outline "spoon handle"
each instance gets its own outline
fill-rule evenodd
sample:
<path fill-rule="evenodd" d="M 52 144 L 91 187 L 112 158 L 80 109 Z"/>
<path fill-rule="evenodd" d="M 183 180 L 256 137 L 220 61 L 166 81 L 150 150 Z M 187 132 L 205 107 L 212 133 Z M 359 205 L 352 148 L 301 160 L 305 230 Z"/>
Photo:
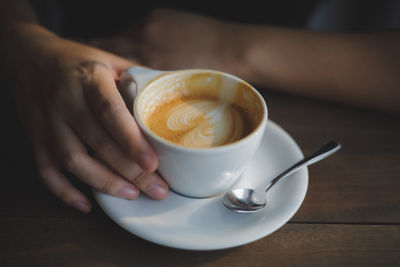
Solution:
<path fill-rule="evenodd" d="M 309 156 L 306 157 L 302 160 L 290 167 L 275 178 L 273 179 L 266 189 L 266 192 L 275 184 L 280 180 L 285 177 L 295 172 L 301 168 L 310 165 L 319 161 L 329 156 L 340 149 L 342 147 L 341 146 L 338 142 L 331 140 L 318 149 L 318 150 Z"/>

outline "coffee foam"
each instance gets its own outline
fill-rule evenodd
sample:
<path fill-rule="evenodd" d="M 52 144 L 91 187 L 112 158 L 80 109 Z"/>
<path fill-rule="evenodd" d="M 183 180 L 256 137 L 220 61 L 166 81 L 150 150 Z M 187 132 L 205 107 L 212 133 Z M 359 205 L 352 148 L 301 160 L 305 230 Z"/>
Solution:
<path fill-rule="evenodd" d="M 247 83 L 224 75 L 218 72 L 205 72 L 197 73 L 188 71 L 169 74 L 153 82 L 145 89 L 145 93 L 139 96 L 137 108 L 141 111 L 139 114 L 141 119 L 149 130 L 169 141 L 186 147 L 204 147 L 217 146 L 233 142 L 244 137 L 257 127 L 264 115 L 263 105 L 256 94 Z M 162 113 L 159 117 L 156 113 Z M 238 129 L 246 129 L 240 132 Z"/>
<path fill-rule="evenodd" d="M 240 139 L 248 134 L 251 128 L 248 124 L 250 119 L 237 107 L 232 104 L 226 102 L 222 102 L 217 99 L 211 99 L 198 97 L 196 98 L 179 98 L 163 105 L 163 108 L 150 115 L 145 123 L 150 130 L 165 139 L 176 144 L 188 147 L 204 148 L 218 146 L 233 142 Z"/>

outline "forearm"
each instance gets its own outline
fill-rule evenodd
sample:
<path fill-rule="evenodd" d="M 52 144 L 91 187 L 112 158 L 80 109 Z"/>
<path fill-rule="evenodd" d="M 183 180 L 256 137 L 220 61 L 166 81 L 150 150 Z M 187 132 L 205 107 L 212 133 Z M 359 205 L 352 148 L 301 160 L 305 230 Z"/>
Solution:
<path fill-rule="evenodd" d="M 394 112 L 400 112 L 400 32 L 386 33 L 345 34 L 333 33 L 324 33 L 268 27 L 256 27 L 252 27 L 244 31 L 241 37 L 242 43 L 241 70 L 245 78 L 259 84 L 293 93 L 336 101 L 344 103 Z"/>
<path fill-rule="evenodd" d="M 31 48 L 35 40 L 44 36 L 55 36 L 55 35 L 40 25 L 35 12 L 27 1 L 19 0 L 0 0 L 0 36 L 1 40 L 0 53 L 3 57 L 2 65 L 8 65 L 13 62 L 8 60 L 15 61 L 24 56 L 24 51 Z"/>

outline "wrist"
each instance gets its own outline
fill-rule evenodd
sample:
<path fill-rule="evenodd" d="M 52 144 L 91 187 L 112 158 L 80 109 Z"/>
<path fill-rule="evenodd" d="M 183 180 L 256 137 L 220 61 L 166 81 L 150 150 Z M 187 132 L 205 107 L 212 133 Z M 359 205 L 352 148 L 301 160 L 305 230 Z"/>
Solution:
<path fill-rule="evenodd" d="M 0 55 L 3 59 L 0 65 L 0 69 L 6 70 L 5 75 L 8 77 L 14 77 L 22 67 L 26 71 L 24 72 L 29 73 L 37 67 L 37 56 L 47 49 L 45 48 L 48 43 L 48 38 L 57 38 L 56 34 L 53 34 L 41 26 L 33 22 L 18 22 L 8 26 L 6 31 L 1 32 L 1 38 L 8 41 L 4 41 L 0 42 Z"/>
<path fill-rule="evenodd" d="M 260 75 L 255 61 L 264 60 L 260 56 L 258 47 L 261 45 L 265 45 L 266 40 L 264 40 L 265 32 L 266 28 L 253 25 L 248 25 L 232 24 L 229 37 L 221 38 L 224 43 L 221 50 L 223 53 L 222 61 L 223 69 L 245 80 L 252 82 L 258 82 Z"/>
<path fill-rule="evenodd" d="M 271 27 L 267 26 L 249 25 L 245 25 L 241 30 L 239 34 L 238 40 L 239 44 L 238 46 L 240 58 L 239 69 L 243 78 L 248 81 L 254 83 L 263 83 L 268 73 L 270 63 L 269 56 L 269 43 L 271 31 Z"/>
<path fill-rule="evenodd" d="M 30 58 L 29 54 L 37 54 L 42 47 L 47 45 L 49 39 L 55 39 L 60 38 L 54 34 L 35 22 L 17 22 L 19 23 L 14 23 L 8 27 L 7 31 L 1 34 L 5 34 L 5 38 L 2 39 L 8 42 L 1 42 L 1 46 L 0 53 L 4 54 L 5 58 L 14 61 L 23 57 Z M 10 64 L 11 62 L 7 62 Z"/>

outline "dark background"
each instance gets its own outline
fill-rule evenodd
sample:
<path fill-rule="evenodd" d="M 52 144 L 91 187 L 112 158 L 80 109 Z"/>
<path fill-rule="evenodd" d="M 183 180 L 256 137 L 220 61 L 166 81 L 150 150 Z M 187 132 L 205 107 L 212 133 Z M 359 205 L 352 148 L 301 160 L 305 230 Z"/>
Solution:
<path fill-rule="evenodd" d="M 40 15 L 41 22 L 46 26 L 60 34 L 66 37 L 93 37 L 108 36 L 118 32 L 139 20 L 149 12 L 156 8 L 174 8 L 185 10 L 236 22 L 259 23 L 292 27 L 299 27 L 303 25 L 307 17 L 313 9 L 318 1 L 312 0 L 293 1 L 289 0 L 271 1 L 253 1 L 249 2 L 243 1 L 157 1 L 150 0 L 138 1 L 126 1 L 122 0 L 104 1 L 79 1 L 75 0 L 67 1 L 30 1 Z"/>

